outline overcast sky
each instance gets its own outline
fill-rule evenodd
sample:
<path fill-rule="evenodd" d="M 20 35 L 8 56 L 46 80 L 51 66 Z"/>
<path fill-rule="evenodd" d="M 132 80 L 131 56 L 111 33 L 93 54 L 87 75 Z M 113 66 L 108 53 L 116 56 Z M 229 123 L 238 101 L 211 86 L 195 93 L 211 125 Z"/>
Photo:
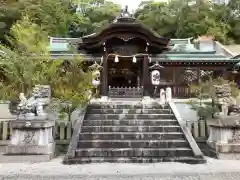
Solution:
<path fill-rule="evenodd" d="M 141 1 L 144 1 L 142 0 L 110 0 L 113 1 L 119 4 L 123 7 L 127 5 L 128 5 L 130 11 L 133 10 L 135 10 L 137 8 Z M 155 0 L 158 1 L 167 1 L 165 0 Z"/>

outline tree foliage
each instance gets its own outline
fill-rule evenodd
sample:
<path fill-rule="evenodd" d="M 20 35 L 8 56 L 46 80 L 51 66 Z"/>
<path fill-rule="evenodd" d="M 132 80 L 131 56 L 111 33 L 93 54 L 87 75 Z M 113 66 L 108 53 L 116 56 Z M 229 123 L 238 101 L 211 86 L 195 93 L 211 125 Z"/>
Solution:
<path fill-rule="evenodd" d="M 120 6 L 110 1 L 102 0 L 43 0 L 39 1 L 31 0 L 14 0 L 10 1 L 6 1 L 0 8 L 0 40 L 5 40 L 4 35 L 8 34 L 11 27 L 16 21 L 21 19 L 21 17 L 27 14 L 31 21 L 40 26 L 44 31 L 48 32 L 48 36 L 63 37 L 78 37 L 92 33 L 110 21 L 112 21 L 115 17 L 120 11 Z"/>
<path fill-rule="evenodd" d="M 62 101 L 70 103 L 72 107 L 76 108 L 77 104 L 86 101 L 87 97 L 86 91 L 91 89 L 91 73 L 82 71 L 82 57 L 75 57 L 70 61 L 67 62 L 62 59 L 53 60 L 48 51 L 48 40 L 47 33 L 39 26 L 29 20 L 29 17 L 25 16 L 11 27 L 10 35 L 11 34 L 9 42 L 11 41 L 13 49 L 2 45 L 0 47 L 0 67 L 3 79 L 2 79 L 0 91 L 0 99 L 14 100 L 18 98 L 19 93 L 23 92 L 28 96 L 33 86 L 39 84 L 46 84 L 51 86 L 53 97 Z"/>
<path fill-rule="evenodd" d="M 3 45 L 0 46 L 1 53 L 0 58 L 0 67 L 2 71 L 2 77 L 3 77 L 0 90 L 2 99 L 16 99 L 21 91 L 22 92 L 28 95 L 32 87 L 37 84 L 47 84 L 49 77 L 55 73 L 51 71 L 53 66 L 57 65 L 56 66 L 60 65 L 60 61 L 56 62 L 51 61 L 47 51 L 48 41 L 47 35 L 43 32 L 39 26 L 31 22 L 27 16 L 21 20 L 17 21 L 17 23 L 13 25 L 10 31 L 10 36 L 8 36 L 8 40 L 11 44 L 11 48 L 7 47 Z M 31 34 L 31 36 L 28 35 Z"/>
<path fill-rule="evenodd" d="M 236 5 L 240 3 L 235 0 L 231 0 L 230 5 L 220 4 L 213 4 L 203 0 L 195 1 L 188 0 L 182 1 L 177 0 L 173 0 L 168 3 L 149 1 L 143 2 L 138 9 L 135 14 L 138 19 L 145 24 L 152 28 L 160 34 L 171 38 L 185 38 L 192 37 L 197 38 L 198 36 L 209 35 L 213 37 L 217 40 L 225 44 L 234 42 L 238 44 L 239 32 L 239 6 Z"/>
<path fill-rule="evenodd" d="M 229 4 L 213 4 L 203 0 L 173 0 L 166 3 L 151 1 L 143 1 L 135 13 L 135 17 L 163 36 L 174 38 L 181 38 L 196 37 L 204 35 L 211 35 L 217 40 L 225 44 L 234 43 L 240 43 L 240 6 L 238 0 L 230 0 Z M 4 34 L 8 34 L 10 28 L 15 21 L 20 19 L 22 15 L 28 14 L 29 18 L 35 23 L 43 28 L 50 36 L 71 37 L 79 37 L 93 33 L 113 20 L 120 11 L 120 6 L 111 1 L 103 0 L 43 0 L 39 1 L 31 0 L 11 0 L 9 1 L 4 1 L 0 8 L 0 39 L 4 39 Z"/>
<path fill-rule="evenodd" d="M 218 105 L 215 103 L 217 99 L 215 85 L 218 85 L 229 84 L 231 89 L 231 96 L 235 98 L 239 97 L 239 90 L 236 83 L 232 81 L 226 80 L 220 77 L 213 79 L 209 75 L 209 80 L 206 80 L 196 84 L 192 84 L 189 86 L 191 92 L 196 98 L 197 96 L 197 100 L 192 100 L 188 103 L 192 106 L 193 109 L 197 111 L 198 116 L 204 119 L 208 119 L 220 110 Z M 212 103 L 207 103 L 202 101 L 209 99 L 210 99 Z"/>

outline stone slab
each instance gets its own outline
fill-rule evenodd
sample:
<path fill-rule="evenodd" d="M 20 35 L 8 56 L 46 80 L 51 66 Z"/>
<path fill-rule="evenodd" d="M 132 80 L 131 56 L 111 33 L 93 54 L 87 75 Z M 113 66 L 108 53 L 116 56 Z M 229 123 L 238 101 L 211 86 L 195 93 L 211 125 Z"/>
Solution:
<path fill-rule="evenodd" d="M 11 127 L 14 129 L 20 129 L 28 127 L 31 128 L 44 128 L 51 127 L 55 126 L 55 121 L 45 120 L 33 120 L 29 121 L 23 120 L 19 120 L 15 121 L 12 121 L 11 123 Z"/>
<path fill-rule="evenodd" d="M 22 146 L 8 145 L 6 148 L 6 154 L 23 154 L 21 155 L 28 154 L 52 154 L 55 150 L 55 144 L 53 143 L 51 143 L 46 146 L 42 146 L 26 145 Z"/>
<path fill-rule="evenodd" d="M 218 159 L 225 160 L 240 160 L 240 153 L 219 153 L 218 155 Z"/>
<path fill-rule="evenodd" d="M 208 142 L 208 144 L 211 148 L 215 149 L 218 153 L 240 153 L 240 143 L 230 143 L 226 144 L 214 143 Z"/>
<path fill-rule="evenodd" d="M 54 157 L 53 153 L 48 155 L 23 155 L 25 156 L 21 155 L 3 155 L 1 156 L 0 154 L 0 163 L 34 163 L 47 162 L 53 159 Z"/>
<path fill-rule="evenodd" d="M 240 128 L 240 115 L 235 115 L 231 116 L 220 116 L 213 119 L 208 120 L 207 122 L 208 126 L 222 127 L 224 128 L 228 127 L 235 128 Z"/>

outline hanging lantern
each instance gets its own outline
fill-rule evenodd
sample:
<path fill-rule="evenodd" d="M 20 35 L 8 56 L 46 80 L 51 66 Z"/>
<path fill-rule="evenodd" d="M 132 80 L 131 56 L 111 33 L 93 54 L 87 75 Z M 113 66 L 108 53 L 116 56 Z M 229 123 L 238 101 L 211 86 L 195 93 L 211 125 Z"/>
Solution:
<path fill-rule="evenodd" d="M 114 62 L 117 63 L 119 62 L 119 59 L 117 55 L 116 54 Z"/>
<path fill-rule="evenodd" d="M 92 72 L 93 77 L 92 82 L 93 86 L 97 87 L 98 86 L 100 85 L 100 71 L 98 70 L 96 70 Z"/>
<path fill-rule="evenodd" d="M 149 62 L 150 64 L 152 61 L 152 60 L 150 56 L 148 56 Z"/>
<path fill-rule="evenodd" d="M 136 56 L 133 56 L 133 63 L 136 63 L 137 61 Z"/>
<path fill-rule="evenodd" d="M 160 71 L 158 70 L 153 70 L 151 73 L 151 81 L 152 85 L 155 85 L 156 86 L 160 84 Z"/>

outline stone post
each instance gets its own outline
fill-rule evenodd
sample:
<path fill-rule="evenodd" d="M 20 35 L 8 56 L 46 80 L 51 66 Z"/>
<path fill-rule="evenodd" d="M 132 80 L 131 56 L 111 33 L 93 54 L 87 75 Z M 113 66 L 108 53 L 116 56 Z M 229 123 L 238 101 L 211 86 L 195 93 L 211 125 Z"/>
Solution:
<path fill-rule="evenodd" d="M 168 103 L 172 101 L 172 89 L 169 87 L 167 87 L 166 90 L 166 102 Z"/>
<path fill-rule="evenodd" d="M 166 104 L 166 93 L 164 89 L 160 89 L 160 104 L 162 105 Z"/>

